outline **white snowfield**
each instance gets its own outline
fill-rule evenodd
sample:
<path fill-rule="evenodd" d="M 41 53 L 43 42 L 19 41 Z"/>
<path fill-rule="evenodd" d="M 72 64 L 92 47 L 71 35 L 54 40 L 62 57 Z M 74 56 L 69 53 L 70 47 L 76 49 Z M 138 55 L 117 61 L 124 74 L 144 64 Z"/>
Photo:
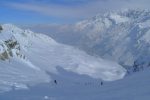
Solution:
<path fill-rule="evenodd" d="M 57 80 L 57 84 L 52 83 L 42 84 L 32 87 L 29 88 L 31 89 L 19 90 L 15 90 L 3 93 L 0 94 L 0 100 L 149 100 L 150 98 L 150 94 L 149 96 L 150 91 L 150 87 L 149 82 L 150 84 L 150 77 L 149 79 L 150 73 L 150 67 L 145 70 L 130 75 L 121 80 L 119 80 L 111 82 L 103 82 L 103 85 L 101 85 L 101 81 L 92 79 L 84 79 L 82 76 L 82 80 L 75 81 L 74 78 L 78 78 L 68 73 L 67 74 L 72 76 L 72 79 L 69 80 L 65 78 L 62 77 L 64 76 L 56 76 L 55 79 Z"/>
<path fill-rule="evenodd" d="M 63 69 L 67 71 L 68 72 L 75 73 L 82 76 L 82 75 L 86 75 L 92 78 L 105 80 L 106 81 L 112 81 L 116 80 L 121 79 L 125 76 L 126 72 L 126 71 L 123 67 L 116 63 L 111 61 L 107 61 L 103 59 L 95 57 L 88 55 L 84 52 L 70 46 L 65 45 L 61 44 L 58 43 L 51 38 L 45 35 L 41 34 L 34 33 L 28 30 L 23 30 L 13 25 L 9 24 L 5 24 L 1 26 L 3 27 L 3 29 L 0 33 L 0 91 L 2 92 L 11 90 L 13 86 L 14 87 L 19 89 L 28 87 L 25 85 L 34 85 L 39 83 L 43 83 L 50 82 L 52 79 L 50 74 L 55 74 L 59 76 L 59 74 L 58 67 Z"/>

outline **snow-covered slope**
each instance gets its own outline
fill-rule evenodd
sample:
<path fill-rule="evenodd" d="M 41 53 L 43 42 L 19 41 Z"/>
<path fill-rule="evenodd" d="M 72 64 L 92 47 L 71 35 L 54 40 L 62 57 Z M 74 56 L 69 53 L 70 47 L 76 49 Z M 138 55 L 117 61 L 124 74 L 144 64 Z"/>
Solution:
<path fill-rule="evenodd" d="M 74 25 L 70 26 L 62 26 L 59 31 L 53 34 L 48 34 L 52 37 L 58 41 L 67 44 L 73 45 L 83 50 L 92 55 L 99 55 L 99 56 L 107 59 L 114 60 L 125 66 L 132 66 L 136 63 L 138 65 L 142 65 L 146 66 L 150 63 L 149 58 L 150 60 L 150 11 L 146 10 L 142 10 L 136 9 L 138 10 L 127 10 L 121 11 L 107 12 L 103 14 L 100 14 L 90 19 L 79 22 Z M 67 27 L 69 28 L 64 28 Z"/>
<path fill-rule="evenodd" d="M 84 52 L 67 45 L 60 44 L 55 41 L 51 38 L 45 35 L 41 34 L 37 34 L 32 32 L 28 30 L 23 30 L 13 25 L 8 24 L 4 24 L 3 26 L 2 24 L 2 29 L 0 32 L 0 90 L 3 91 L 7 91 L 11 89 L 13 88 L 11 87 L 22 88 L 27 88 L 26 84 L 31 85 L 32 85 L 44 82 L 48 82 L 52 80 L 51 75 L 49 74 L 54 74 L 59 75 L 59 73 L 58 69 L 61 68 L 72 73 L 75 73 L 81 75 L 86 75 L 91 77 L 108 81 L 111 81 L 123 78 L 126 72 L 127 71 L 118 64 L 113 62 L 104 60 L 100 58 L 95 57 L 88 55 Z"/>
<path fill-rule="evenodd" d="M 106 58 L 110 59 L 115 60 L 124 65 L 130 66 L 134 65 L 134 61 L 135 62 L 139 64 L 145 63 L 146 65 L 150 63 L 149 58 L 150 60 L 150 28 L 149 24 L 150 16 L 150 12 L 145 10 L 126 10 L 128 11 L 116 12 L 106 13 L 103 15 L 99 15 L 93 18 L 76 24 L 77 30 L 85 31 L 89 31 L 82 37 L 80 42 L 83 43 L 87 50 L 88 47 L 88 52 L 97 54 Z"/>
<path fill-rule="evenodd" d="M 50 83 L 46 84 L 41 84 L 34 87 L 30 87 L 30 89 L 24 90 L 15 90 L 8 92 L 7 92 L 0 94 L 0 100 L 149 100 L 150 98 L 150 94 L 149 96 L 150 91 L 150 87 L 149 82 L 150 84 L 150 77 L 149 79 L 150 73 L 150 68 L 146 68 L 148 69 L 131 75 L 121 80 L 110 82 L 104 82 L 102 86 L 101 83 L 100 85 L 101 81 L 95 80 L 89 80 L 79 81 L 73 82 L 65 79 L 61 77 L 57 77 L 57 81 L 58 83 L 57 85 L 53 83 L 51 85 Z"/>

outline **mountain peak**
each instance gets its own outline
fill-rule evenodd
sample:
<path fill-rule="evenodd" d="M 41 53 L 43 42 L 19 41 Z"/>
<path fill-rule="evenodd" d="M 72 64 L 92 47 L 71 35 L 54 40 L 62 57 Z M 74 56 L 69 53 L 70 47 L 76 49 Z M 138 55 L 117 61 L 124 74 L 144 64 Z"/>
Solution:
<path fill-rule="evenodd" d="M 69 26 L 68 28 L 69 29 L 65 31 L 65 30 L 60 33 L 53 35 L 52 33 L 53 38 L 57 39 L 57 41 L 68 44 L 73 45 L 79 48 L 84 50 L 89 54 L 98 56 L 108 59 L 116 61 L 124 66 L 128 66 L 132 67 L 134 64 L 134 62 L 141 61 L 140 64 L 145 64 L 142 66 L 147 66 L 150 62 L 146 59 L 150 57 L 150 47 L 150 12 L 149 10 L 133 9 L 128 9 L 128 10 L 108 12 L 102 13 L 95 16 L 91 18 L 77 23 L 73 26 L 71 26 L 71 31 Z M 70 40 L 70 38 L 75 38 L 73 37 L 77 37 L 77 40 L 73 41 L 74 40 Z M 68 31 L 68 37 L 66 34 Z M 61 39 L 59 36 L 61 33 Z M 62 34 L 64 34 L 64 38 L 63 36 Z M 71 35 L 69 34 L 73 34 L 73 36 Z"/>

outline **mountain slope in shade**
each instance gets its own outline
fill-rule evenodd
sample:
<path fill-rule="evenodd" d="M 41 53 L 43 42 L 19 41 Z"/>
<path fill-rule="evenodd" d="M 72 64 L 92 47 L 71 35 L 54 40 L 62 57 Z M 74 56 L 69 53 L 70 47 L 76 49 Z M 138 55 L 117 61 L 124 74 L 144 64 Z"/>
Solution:
<path fill-rule="evenodd" d="M 100 58 L 95 57 L 88 55 L 84 52 L 69 46 L 61 44 L 58 43 L 51 38 L 45 35 L 41 34 L 37 34 L 32 32 L 28 30 L 23 30 L 13 25 L 8 24 L 4 24 L 3 26 L 2 24 L 2 30 L 0 33 L 0 90 L 3 91 L 7 91 L 11 89 L 15 86 L 17 88 L 27 88 L 26 84 L 31 85 L 32 85 L 44 82 L 48 82 L 52 79 L 50 74 L 54 74 L 59 75 L 58 67 L 59 68 L 61 68 L 72 73 L 75 73 L 82 76 L 82 75 L 86 75 L 93 78 L 100 79 L 107 81 L 111 81 L 123 78 L 126 72 L 127 71 L 118 64 L 111 61 L 107 61 Z"/>

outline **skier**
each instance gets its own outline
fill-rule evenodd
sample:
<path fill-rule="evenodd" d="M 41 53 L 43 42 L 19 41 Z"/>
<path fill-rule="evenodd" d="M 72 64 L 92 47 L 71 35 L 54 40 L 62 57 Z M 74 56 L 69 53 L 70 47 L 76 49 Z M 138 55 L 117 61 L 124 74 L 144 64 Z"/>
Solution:
<path fill-rule="evenodd" d="M 57 82 L 58 81 L 54 80 L 54 83 L 57 84 Z"/>
<path fill-rule="evenodd" d="M 101 80 L 101 85 L 102 87 L 103 83 Z"/>

